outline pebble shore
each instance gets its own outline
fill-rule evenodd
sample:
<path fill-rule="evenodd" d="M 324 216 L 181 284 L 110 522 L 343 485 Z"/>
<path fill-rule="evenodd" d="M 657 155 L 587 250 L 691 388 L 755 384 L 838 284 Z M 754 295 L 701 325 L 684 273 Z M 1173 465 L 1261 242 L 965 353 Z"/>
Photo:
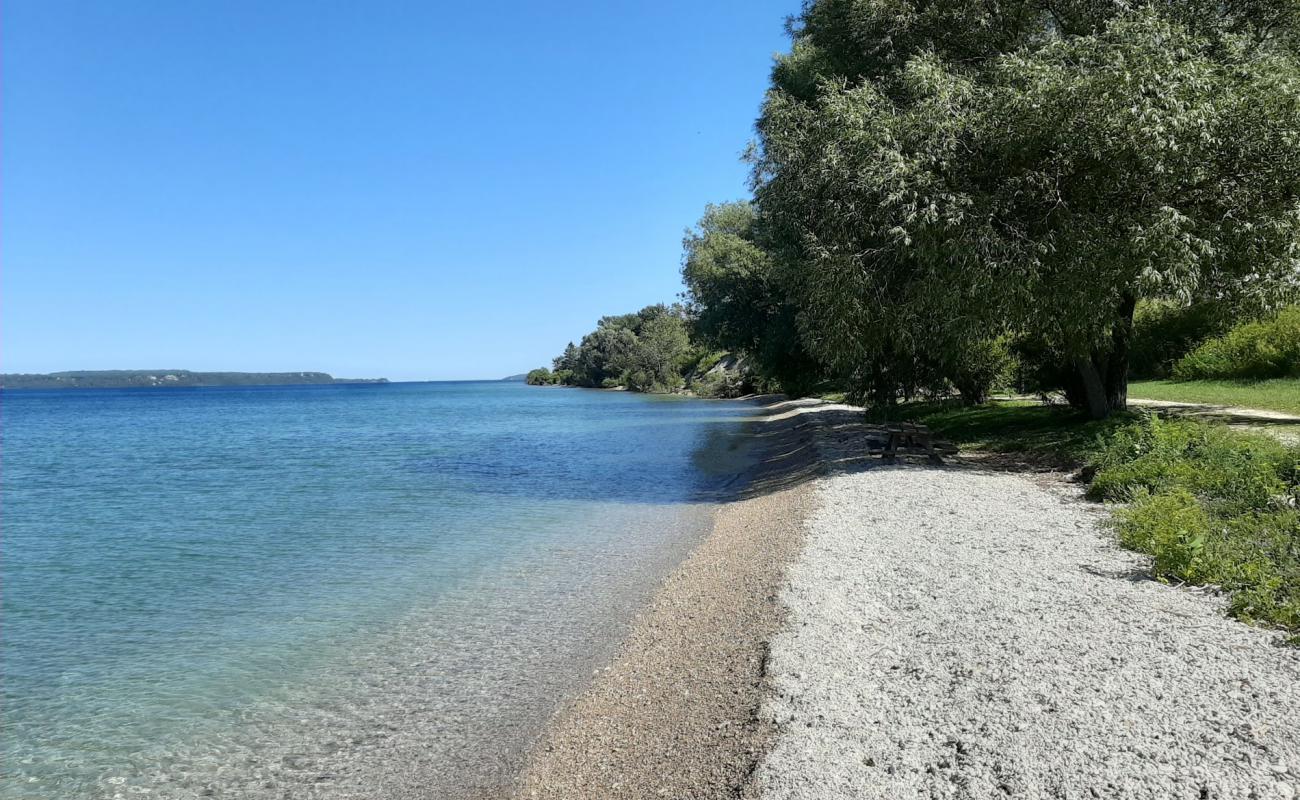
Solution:
<path fill-rule="evenodd" d="M 719 507 L 713 533 L 669 579 L 636 621 L 618 657 L 594 676 L 588 692 L 558 715 L 530 758 L 517 790 L 520 798 L 734 798 L 794 800 L 845 798 L 1245 798 L 1287 800 L 1300 796 L 1300 650 L 1279 645 L 1279 635 L 1228 618 L 1215 594 L 1151 581 L 1144 558 L 1117 547 L 1103 506 L 1084 502 L 1062 476 L 998 473 L 976 463 L 884 466 L 864 454 L 870 433 L 854 409 L 809 401 L 769 404 L 753 425 L 763 454 L 742 498 Z"/>

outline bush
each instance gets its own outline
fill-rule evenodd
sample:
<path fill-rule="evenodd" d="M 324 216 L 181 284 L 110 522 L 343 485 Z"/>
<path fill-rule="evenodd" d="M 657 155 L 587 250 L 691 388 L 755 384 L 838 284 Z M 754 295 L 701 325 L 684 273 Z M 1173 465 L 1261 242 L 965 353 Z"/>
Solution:
<path fill-rule="evenodd" d="M 703 374 L 693 379 L 689 387 L 697 396 L 705 398 L 717 398 L 722 399 L 739 397 L 747 393 L 751 388 L 743 375 L 736 371 L 726 370 L 721 370 L 716 372 Z"/>
<path fill-rule="evenodd" d="M 1012 354 L 1008 337 L 999 337 L 994 339 L 972 342 L 961 350 L 957 362 L 950 371 L 949 379 L 960 395 L 963 405 L 970 406 L 980 405 L 987 401 L 990 391 L 997 387 L 1006 386 L 1018 369 L 1016 358 Z"/>
<path fill-rule="evenodd" d="M 1300 631 L 1300 510 L 1300 448 L 1288 448 L 1270 437 L 1235 432 L 1223 425 L 1146 417 L 1113 433 L 1091 465 L 1097 471 L 1088 492 L 1093 498 L 1130 501 L 1130 505 L 1116 513 L 1116 526 L 1123 545 L 1153 556 L 1153 572 L 1159 579 L 1218 585 L 1232 594 L 1230 611 L 1242 619 Z"/>
<path fill-rule="evenodd" d="M 1176 362 L 1206 339 L 1222 334 L 1230 325 L 1230 310 L 1220 303 L 1201 303 L 1189 306 L 1160 301 L 1140 301 L 1136 307 L 1130 351 L 1130 375 L 1135 378 L 1154 379 L 1168 378 Z"/>
<path fill-rule="evenodd" d="M 1116 514 L 1121 544 L 1132 549 L 1154 556 L 1152 572 L 1159 580 L 1174 579 L 1191 582 L 1203 582 L 1213 577 L 1205 561 L 1205 547 L 1210 534 L 1210 519 L 1196 497 L 1185 489 L 1178 488 L 1159 494 L 1139 493 L 1132 504 Z"/>
<path fill-rule="evenodd" d="M 1293 630 L 1300 630 L 1300 513 L 1293 509 L 1283 509 L 1275 512 L 1249 514 L 1230 520 L 1224 528 L 1217 565 L 1221 573 L 1214 582 L 1234 591 L 1230 608 L 1235 615 L 1252 622 L 1269 622 Z"/>
<path fill-rule="evenodd" d="M 1172 373 L 1174 380 L 1258 380 L 1271 378 L 1300 377 L 1300 305 L 1286 309 L 1270 320 L 1247 323 L 1234 328 L 1222 336 L 1208 340 L 1177 362 Z"/>
<path fill-rule="evenodd" d="M 1218 585 L 1232 593 L 1230 612 L 1248 622 L 1267 623 L 1290 629 L 1300 628 L 1300 513 L 1292 509 L 1251 513 L 1225 519 L 1215 519 L 1194 495 L 1181 488 L 1158 494 L 1140 494 L 1130 506 L 1117 514 L 1117 526 L 1122 545 L 1153 556 L 1152 572 L 1159 579 Z"/>
<path fill-rule="evenodd" d="M 1152 494 L 1183 487 L 1214 506 L 1217 511 L 1228 514 L 1268 508 L 1275 499 L 1286 494 L 1295 474 L 1297 453 L 1269 436 L 1236 432 L 1222 425 L 1182 419 L 1168 420 L 1150 415 L 1116 432 L 1092 464 L 1097 472 L 1087 493 L 1094 499 L 1127 501 L 1143 492 Z"/>

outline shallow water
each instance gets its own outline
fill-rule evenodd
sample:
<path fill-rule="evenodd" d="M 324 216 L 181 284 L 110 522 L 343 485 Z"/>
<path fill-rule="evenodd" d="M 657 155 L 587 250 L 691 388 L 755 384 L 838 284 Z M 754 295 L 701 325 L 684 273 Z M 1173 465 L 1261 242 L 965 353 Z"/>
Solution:
<path fill-rule="evenodd" d="M 506 382 L 7 393 L 3 395 L 5 773 L 0 786 L 5 797 L 292 797 L 455 796 L 499 786 L 552 709 L 612 651 L 618 631 L 657 582 L 706 531 L 711 505 L 745 461 L 738 423 L 750 410 L 743 404 L 531 387 Z"/>

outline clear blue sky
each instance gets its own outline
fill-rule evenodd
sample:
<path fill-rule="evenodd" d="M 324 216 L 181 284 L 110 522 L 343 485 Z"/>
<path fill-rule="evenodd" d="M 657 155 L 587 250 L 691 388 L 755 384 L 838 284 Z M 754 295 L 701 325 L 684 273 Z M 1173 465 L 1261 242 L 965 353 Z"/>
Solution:
<path fill-rule="evenodd" d="M 673 299 L 679 291 L 680 236 L 708 203 L 746 196 L 746 167 L 741 162 L 775 53 L 788 47 L 781 27 L 798 0 L 705 2 L 459 3 L 329 0 L 112 0 L 4 0 L 0 103 L 0 370 L 25 372 L 111 368 L 311 370 L 400 379 L 494 378 L 543 364 L 601 316 Z"/>

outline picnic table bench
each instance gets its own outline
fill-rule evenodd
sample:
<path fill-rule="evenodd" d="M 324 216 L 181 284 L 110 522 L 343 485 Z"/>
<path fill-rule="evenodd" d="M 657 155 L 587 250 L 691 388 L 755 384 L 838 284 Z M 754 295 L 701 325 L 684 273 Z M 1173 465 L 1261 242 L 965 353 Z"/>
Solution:
<path fill-rule="evenodd" d="M 929 463 L 941 465 L 944 463 L 939 451 L 956 452 L 954 447 L 941 445 L 937 448 L 933 433 L 924 425 L 904 422 L 885 424 L 884 429 L 886 439 L 881 459 L 888 463 L 895 463 L 899 452 L 925 454 Z"/>

